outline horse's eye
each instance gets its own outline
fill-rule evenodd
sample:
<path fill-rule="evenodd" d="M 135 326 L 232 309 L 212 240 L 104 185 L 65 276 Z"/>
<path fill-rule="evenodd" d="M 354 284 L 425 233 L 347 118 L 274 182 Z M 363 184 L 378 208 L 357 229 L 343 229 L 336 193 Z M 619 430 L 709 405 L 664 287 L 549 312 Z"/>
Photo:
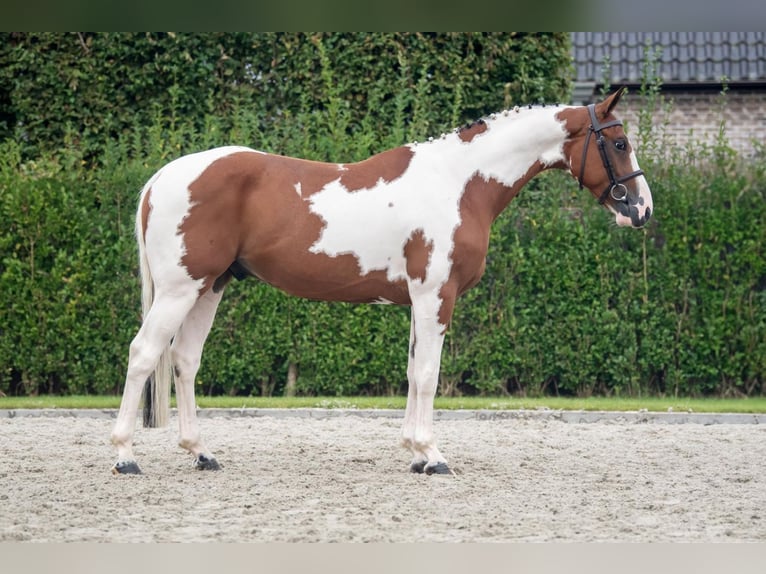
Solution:
<path fill-rule="evenodd" d="M 617 149 L 621 151 L 625 151 L 627 146 L 625 140 L 620 139 L 620 140 L 615 141 L 615 144 L 614 144 Z"/>

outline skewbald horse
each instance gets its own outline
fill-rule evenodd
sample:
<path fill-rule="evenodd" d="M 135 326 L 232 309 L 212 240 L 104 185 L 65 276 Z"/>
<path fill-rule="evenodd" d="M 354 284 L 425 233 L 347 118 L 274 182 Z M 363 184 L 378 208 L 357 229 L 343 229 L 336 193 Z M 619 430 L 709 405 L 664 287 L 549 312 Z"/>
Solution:
<path fill-rule="evenodd" d="M 530 179 L 546 169 L 565 169 L 613 214 L 617 225 L 643 227 L 653 210 L 651 192 L 623 129 L 612 112 L 625 90 L 621 88 L 599 103 L 588 106 L 538 106 L 506 110 L 426 143 L 405 145 L 352 164 L 323 163 L 268 154 L 243 147 L 223 147 L 180 157 L 160 169 L 145 185 L 140 195 L 136 224 L 142 282 L 143 324 L 132 342 L 122 403 L 111 437 L 119 455 L 113 473 L 141 473 L 131 447 L 144 384 L 153 372 L 154 427 L 167 424 L 171 365 L 177 394 L 180 446 L 193 454 L 196 468 L 214 470 L 221 468 L 200 437 L 194 394 L 194 383 L 203 347 L 225 287 L 232 277 L 253 276 L 290 294 L 315 300 L 398 304 L 412 306 L 407 375 L 409 384 L 401 443 L 412 452 L 411 471 L 444 474 L 452 473 L 436 444 L 432 427 L 433 403 L 439 377 L 442 343 L 458 297 L 479 282 L 483 273 L 492 222 Z"/>

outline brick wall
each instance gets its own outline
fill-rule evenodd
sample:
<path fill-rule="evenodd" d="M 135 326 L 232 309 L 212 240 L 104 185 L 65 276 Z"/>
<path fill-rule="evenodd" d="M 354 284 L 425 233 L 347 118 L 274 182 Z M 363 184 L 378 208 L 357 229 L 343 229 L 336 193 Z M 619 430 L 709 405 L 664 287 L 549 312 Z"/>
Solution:
<path fill-rule="evenodd" d="M 714 91 L 692 90 L 694 91 L 669 91 L 663 93 L 664 101 L 672 103 L 668 112 L 660 103 L 652 116 L 653 133 L 662 136 L 666 145 L 686 146 L 690 143 L 714 145 L 723 119 L 725 134 L 730 146 L 739 152 L 744 157 L 752 157 L 755 152 L 753 140 L 761 142 L 762 146 L 766 146 L 766 92 L 755 90 L 730 90 L 721 103 L 720 91 Z M 635 137 L 638 127 L 638 111 L 642 104 L 639 96 L 629 94 L 619 105 L 618 114 L 625 123 L 629 134 Z"/>

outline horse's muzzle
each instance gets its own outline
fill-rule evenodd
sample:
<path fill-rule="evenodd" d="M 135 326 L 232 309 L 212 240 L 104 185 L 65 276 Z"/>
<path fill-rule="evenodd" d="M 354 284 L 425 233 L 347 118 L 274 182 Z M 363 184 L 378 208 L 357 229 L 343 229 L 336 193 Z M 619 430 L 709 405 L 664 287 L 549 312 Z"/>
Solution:
<path fill-rule="evenodd" d="M 616 223 L 620 226 L 630 226 L 636 228 L 641 228 L 647 223 L 651 216 L 652 210 L 652 206 L 642 206 L 624 201 L 612 203 L 612 207 L 615 212 L 615 217 Z"/>

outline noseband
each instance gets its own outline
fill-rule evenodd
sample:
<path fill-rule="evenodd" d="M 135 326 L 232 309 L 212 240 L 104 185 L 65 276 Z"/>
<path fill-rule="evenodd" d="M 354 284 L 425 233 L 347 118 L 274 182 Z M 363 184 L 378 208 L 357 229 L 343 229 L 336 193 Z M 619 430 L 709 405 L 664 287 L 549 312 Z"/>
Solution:
<path fill-rule="evenodd" d="M 606 128 L 616 126 L 623 126 L 622 121 L 615 120 L 601 124 L 598 120 L 595 113 L 595 104 L 591 104 L 587 106 L 591 121 L 586 138 L 583 150 L 582 161 L 580 175 L 578 179 L 580 189 L 583 189 L 583 178 L 590 139 L 592 134 L 596 134 L 596 140 L 603 165 L 609 178 L 610 183 L 601 194 L 598 201 L 602 205 L 610 195 L 615 201 L 626 201 L 627 197 L 627 189 L 624 182 L 644 174 L 640 169 L 629 174 L 619 177 L 615 177 L 614 171 L 608 155 L 606 151 L 606 141 L 601 131 Z"/>

